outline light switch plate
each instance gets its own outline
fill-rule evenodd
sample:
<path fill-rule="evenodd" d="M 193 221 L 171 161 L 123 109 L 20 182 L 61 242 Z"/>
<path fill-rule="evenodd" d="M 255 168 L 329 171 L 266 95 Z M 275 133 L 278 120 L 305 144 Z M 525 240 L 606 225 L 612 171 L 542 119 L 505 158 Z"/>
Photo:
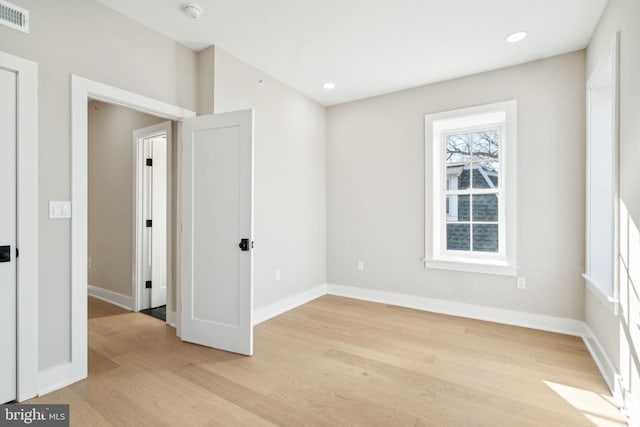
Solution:
<path fill-rule="evenodd" d="M 49 219 L 67 219 L 71 218 L 71 201 L 49 201 Z"/>

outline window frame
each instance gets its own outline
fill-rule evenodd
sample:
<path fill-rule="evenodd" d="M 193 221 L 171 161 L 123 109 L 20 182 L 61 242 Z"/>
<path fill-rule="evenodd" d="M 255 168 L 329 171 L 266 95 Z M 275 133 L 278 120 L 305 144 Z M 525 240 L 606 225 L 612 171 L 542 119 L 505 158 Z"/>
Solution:
<path fill-rule="evenodd" d="M 447 226 L 452 215 L 440 212 L 439 237 L 439 252 L 449 258 L 465 258 L 499 260 L 505 258 L 505 245 L 506 247 L 504 224 L 505 215 L 503 181 L 502 167 L 503 161 L 503 151 L 501 146 L 505 136 L 505 121 L 495 122 L 480 126 L 458 128 L 447 128 L 439 132 L 440 138 L 440 167 L 446 178 L 443 178 L 448 181 L 448 166 L 446 162 L 446 140 L 449 136 L 491 130 L 498 130 L 500 135 L 500 141 L 498 157 L 500 168 L 498 187 L 483 189 L 473 188 L 473 181 L 474 177 L 473 158 L 469 162 L 472 166 L 469 173 L 470 185 L 467 189 L 452 189 L 440 184 L 439 188 L 434 187 L 434 191 L 439 191 L 439 201 L 446 205 L 448 195 L 460 196 L 469 195 L 469 221 L 463 221 L 457 220 L 452 223 L 463 224 L 468 224 L 470 228 L 470 250 L 451 250 L 446 248 L 446 240 Z M 499 232 L 498 239 L 498 253 L 473 251 L 473 231 L 474 225 L 483 225 L 483 223 L 497 224 Z M 473 216 L 473 196 L 482 194 L 497 195 L 499 209 L 498 209 L 498 221 L 474 221 Z M 486 173 L 480 169 L 477 170 L 486 178 Z"/>
<path fill-rule="evenodd" d="M 586 107 L 586 131 L 587 135 L 586 154 L 585 194 L 586 196 L 585 211 L 585 272 L 583 276 L 585 283 L 595 296 L 617 316 L 620 309 L 620 266 L 621 254 L 620 237 L 621 221 L 624 226 L 624 216 L 620 216 L 625 206 L 620 200 L 619 161 L 619 65 L 620 33 L 616 32 L 607 50 L 587 80 L 586 89 L 587 98 Z M 601 231 L 607 228 L 608 242 L 596 241 L 594 225 L 599 226 L 593 219 L 594 182 L 603 178 L 609 181 L 609 205 L 605 205 L 611 217 L 611 224 L 604 224 Z M 610 122 L 608 128 L 608 140 L 603 143 L 595 131 L 595 127 L 602 118 L 593 108 L 605 106 L 593 97 L 604 88 L 608 89 Z M 594 159 L 598 148 L 608 148 L 610 158 L 608 175 L 596 170 Z M 597 274 L 593 266 L 600 263 L 608 263 L 611 270 L 608 278 L 603 281 L 600 274 Z M 606 247 L 608 256 L 598 255 L 592 249 L 599 246 Z M 604 162 L 601 157 L 597 163 Z"/>
<path fill-rule="evenodd" d="M 503 102 L 459 109 L 425 115 L 425 171 L 431 170 L 431 174 L 425 172 L 425 267 L 432 268 L 512 276 L 517 276 L 516 255 L 516 127 L 517 101 L 512 100 Z M 446 226 L 447 222 L 446 201 L 447 190 L 445 186 L 448 179 L 446 160 L 446 136 L 470 131 L 497 128 L 501 130 L 499 150 L 499 159 L 500 171 L 498 189 L 498 205 L 499 249 L 498 253 L 473 251 L 473 234 L 470 235 L 470 251 L 446 250 Z M 475 189 L 471 187 L 463 192 L 470 195 L 483 193 L 485 189 Z M 486 189 L 488 194 L 496 194 L 495 189 Z M 474 223 L 470 208 L 469 225 Z"/>

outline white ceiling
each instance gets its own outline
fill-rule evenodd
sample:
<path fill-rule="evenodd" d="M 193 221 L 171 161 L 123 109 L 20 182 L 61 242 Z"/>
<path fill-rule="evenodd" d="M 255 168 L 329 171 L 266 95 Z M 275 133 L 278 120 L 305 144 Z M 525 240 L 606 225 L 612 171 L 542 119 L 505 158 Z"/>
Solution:
<path fill-rule="evenodd" d="M 200 20 L 191 20 L 179 9 L 187 2 L 176 0 L 96 0 L 101 3 L 195 50 L 215 45 L 325 105 L 335 104 L 486 71 L 581 49 L 587 45 L 607 0 L 193 0 L 205 10 Z M 523 29 L 530 34 L 524 41 L 514 44 L 505 43 L 506 35 Z M 335 82 L 336 88 L 329 92 L 321 87 L 327 81 Z"/>

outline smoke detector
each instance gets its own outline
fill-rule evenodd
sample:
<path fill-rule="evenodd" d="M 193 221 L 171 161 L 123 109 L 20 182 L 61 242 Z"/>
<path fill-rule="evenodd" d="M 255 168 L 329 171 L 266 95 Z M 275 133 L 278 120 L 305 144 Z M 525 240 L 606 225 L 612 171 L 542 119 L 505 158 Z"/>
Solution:
<path fill-rule="evenodd" d="M 192 19 L 199 19 L 202 15 L 204 11 L 203 11 L 202 7 L 199 6 L 195 4 L 185 4 L 182 9 L 184 13 Z"/>

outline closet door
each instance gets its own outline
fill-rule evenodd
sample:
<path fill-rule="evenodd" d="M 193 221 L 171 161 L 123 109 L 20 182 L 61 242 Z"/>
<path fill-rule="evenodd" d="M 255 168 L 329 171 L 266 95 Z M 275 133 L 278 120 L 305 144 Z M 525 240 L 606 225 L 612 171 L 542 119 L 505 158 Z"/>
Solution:
<path fill-rule="evenodd" d="M 16 247 L 16 169 L 17 77 L 15 73 L 0 68 L 0 326 L 0 392 L 0 404 L 16 399 Z"/>

